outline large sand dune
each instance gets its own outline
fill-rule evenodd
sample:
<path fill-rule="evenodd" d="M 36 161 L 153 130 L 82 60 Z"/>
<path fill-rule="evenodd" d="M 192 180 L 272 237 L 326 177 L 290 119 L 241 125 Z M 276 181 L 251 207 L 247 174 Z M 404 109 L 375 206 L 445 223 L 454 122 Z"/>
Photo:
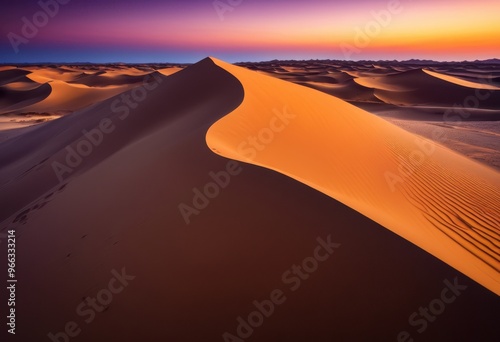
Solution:
<path fill-rule="evenodd" d="M 393 193 L 383 177 L 386 171 L 397 173 L 398 158 L 408 155 L 403 149 L 412 147 L 414 136 L 338 99 L 319 92 L 208 58 L 170 76 L 160 76 L 158 83 L 138 105 L 112 110 L 133 89 L 51 122 L 38 125 L 0 144 L 0 233 L 15 227 L 19 249 L 17 258 L 19 339 L 27 341 L 49 340 L 46 334 L 63 331 L 67 322 L 74 321 L 81 330 L 75 341 L 145 340 L 188 341 L 223 341 L 224 332 L 236 333 L 239 316 L 246 318 L 256 308 L 252 302 L 265 300 L 275 288 L 283 290 L 287 300 L 245 340 L 266 341 L 393 341 L 402 329 L 417 334 L 408 323 L 408 316 L 442 294 L 445 280 L 456 281 L 467 289 L 439 318 L 439 330 L 430 326 L 425 336 L 430 340 L 460 339 L 486 341 L 497 334 L 498 296 L 489 290 L 497 291 L 498 275 L 488 280 L 494 256 L 485 246 L 495 233 L 487 229 L 499 215 L 490 202 L 498 199 L 498 173 L 438 146 L 417 172 L 421 177 L 410 175 Z M 85 298 L 94 297 L 110 283 L 111 270 L 121 270 L 136 277 L 88 324 L 75 311 Z M 281 280 L 284 272 L 314 254 L 318 238 L 328 239 L 342 245 L 293 291 Z M 214 175 L 229 169 L 239 171 L 186 223 L 178 208 L 180 204 L 194 205 L 195 188 L 204 191 Z M 251 161 L 242 157 L 236 146 L 264 128 L 282 129 L 273 115 L 288 123 Z M 53 165 L 68 163 L 68 149 L 82 148 L 90 138 L 81 131 L 95 132 L 93 138 L 101 141 L 60 179 Z M 464 231 L 474 238 L 460 236 L 461 231 L 445 230 L 441 222 L 469 225 Z M 234 165 L 214 152 L 251 163 Z M 444 181 L 447 170 L 441 170 L 446 160 L 455 168 Z M 460 257 L 478 267 L 474 271 L 461 264 Z M 100 139 L 94 129 L 105 128 Z M 464 248 L 439 229 L 449 232 Z M 427 248 L 436 258 L 413 244 Z"/>

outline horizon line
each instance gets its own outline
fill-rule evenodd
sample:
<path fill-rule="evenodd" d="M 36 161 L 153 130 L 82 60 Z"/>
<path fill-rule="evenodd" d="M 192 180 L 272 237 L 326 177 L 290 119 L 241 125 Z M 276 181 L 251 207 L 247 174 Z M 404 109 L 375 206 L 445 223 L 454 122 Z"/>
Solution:
<path fill-rule="evenodd" d="M 395 62 L 399 63 L 410 62 L 455 63 L 467 63 L 490 62 L 496 62 L 500 63 L 500 58 L 492 57 L 492 58 L 469 60 L 446 60 L 440 61 L 429 59 L 424 59 L 414 58 L 402 60 L 394 59 L 381 59 L 377 60 L 371 59 L 347 60 L 339 59 L 277 59 L 269 60 L 229 62 L 232 64 L 255 63 L 284 62 L 307 62 L 311 61 L 350 62 Z M 196 62 L 177 62 L 165 61 L 131 62 L 114 61 L 104 62 L 72 61 L 58 61 L 22 62 L 0 62 L 0 66 L 15 65 L 39 65 L 58 64 L 65 65 L 63 64 L 84 65 L 114 65 L 118 64 L 127 65 L 140 65 L 163 64 L 173 64 L 190 65 L 195 64 L 207 58 L 215 58 L 220 59 L 219 57 L 207 56 Z"/>

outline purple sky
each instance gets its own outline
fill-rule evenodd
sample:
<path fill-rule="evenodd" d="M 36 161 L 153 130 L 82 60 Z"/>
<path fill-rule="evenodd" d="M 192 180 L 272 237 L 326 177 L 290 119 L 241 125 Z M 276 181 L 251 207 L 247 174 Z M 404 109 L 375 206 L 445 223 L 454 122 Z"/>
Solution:
<path fill-rule="evenodd" d="M 421 58 L 441 60 L 469 60 L 499 57 L 500 26 L 497 16 L 500 11 L 500 0 L 478 0 L 472 4 L 466 0 L 382 0 L 344 1 L 303 0 L 221 0 L 216 10 L 213 0 L 140 1 L 82 0 L 51 0 L 31 1 L 19 0 L 4 4 L 0 19 L 1 36 L 0 47 L 0 63 L 44 62 L 195 62 L 207 56 L 214 56 L 231 62 L 279 59 L 398 59 Z"/>

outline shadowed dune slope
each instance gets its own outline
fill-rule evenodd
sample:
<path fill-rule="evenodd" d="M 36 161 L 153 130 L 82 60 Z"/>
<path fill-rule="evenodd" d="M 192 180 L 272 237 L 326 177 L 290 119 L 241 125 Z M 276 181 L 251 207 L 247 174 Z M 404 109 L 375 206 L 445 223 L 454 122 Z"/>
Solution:
<path fill-rule="evenodd" d="M 36 86 L 35 82 L 28 84 L 24 84 L 29 86 L 22 87 L 17 89 L 14 87 L 8 85 L 0 86 L 0 113 L 13 111 L 20 108 L 24 108 L 44 100 L 49 97 L 52 92 L 52 87 L 47 83 Z M 35 86 L 33 89 L 32 86 Z"/>
<path fill-rule="evenodd" d="M 278 171 L 323 192 L 365 215 L 449 264 L 500 295 L 500 271 L 499 229 L 500 177 L 499 173 L 437 144 L 422 139 L 339 99 L 289 83 L 258 74 L 217 60 L 217 64 L 236 76 L 242 83 L 245 90 L 245 100 L 239 108 L 213 125 L 207 134 L 207 144 L 216 152 L 226 157 L 251 163 Z M 289 124 L 270 138 L 269 128 L 277 111 L 287 112 Z M 418 70 L 410 72 L 408 85 L 416 81 L 427 83 L 430 76 Z M 252 149 L 251 137 L 257 137 L 261 143 Z M 395 76 L 391 81 L 402 82 L 402 77 Z"/>
<path fill-rule="evenodd" d="M 16 68 L 13 69 L 1 70 L 0 71 L 0 85 L 4 85 L 13 82 L 18 81 L 21 79 L 25 78 L 26 75 L 30 74 L 30 71 L 25 70 Z"/>

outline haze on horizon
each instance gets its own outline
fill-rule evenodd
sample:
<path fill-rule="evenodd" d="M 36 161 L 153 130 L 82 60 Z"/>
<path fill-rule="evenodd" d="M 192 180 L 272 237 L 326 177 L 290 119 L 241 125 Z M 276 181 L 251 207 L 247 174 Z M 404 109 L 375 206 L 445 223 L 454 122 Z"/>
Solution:
<path fill-rule="evenodd" d="M 53 7 L 55 0 L 28 1 L 22 0 L 5 5 L 1 16 L 0 63 L 73 62 L 87 62 L 96 63 L 117 62 L 134 63 L 163 62 L 192 63 L 210 55 L 230 62 L 293 59 L 385 60 L 430 59 L 440 61 L 453 61 L 487 59 L 500 56 L 500 26 L 497 15 L 500 11 L 500 2 L 495 0 L 478 0 L 471 5 L 467 0 L 360 0 L 356 1 L 240 0 L 220 0 L 215 7 L 213 0 L 162 1 L 158 0 L 133 1 L 59 0 L 58 8 Z M 40 25 L 33 30 L 23 29 L 27 22 L 33 23 L 37 20 Z M 42 4 L 47 4 L 50 14 L 42 15 Z"/>

